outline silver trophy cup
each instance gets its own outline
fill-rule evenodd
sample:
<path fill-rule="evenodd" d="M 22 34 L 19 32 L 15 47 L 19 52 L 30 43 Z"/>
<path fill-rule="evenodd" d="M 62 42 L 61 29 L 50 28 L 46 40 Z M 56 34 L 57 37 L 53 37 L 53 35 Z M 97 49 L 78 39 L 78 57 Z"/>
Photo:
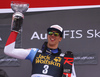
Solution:
<path fill-rule="evenodd" d="M 16 1 L 12 1 L 11 3 L 11 7 L 14 12 L 19 12 L 23 13 L 27 11 L 29 7 L 29 4 L 24 2 Z"/>
<path fill-rule="evenodd" d="M 22 25 L 24 16 L 23 13 L 27 11 L 29 7 L 29 4 L 27 3 L 22 2 L 18 1 L 12 1 L 11 4 L 11 8 L 14 12 L 12 19 L 11 28 L 12 31 L 17 31 L 18 32 L 22 31 Z"/>

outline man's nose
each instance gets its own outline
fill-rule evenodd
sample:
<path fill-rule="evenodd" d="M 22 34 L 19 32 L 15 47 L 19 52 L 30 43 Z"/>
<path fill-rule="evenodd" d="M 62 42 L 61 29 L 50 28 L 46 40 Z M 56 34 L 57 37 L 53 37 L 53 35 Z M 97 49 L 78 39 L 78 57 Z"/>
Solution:
<path fill-rule="evenodd" d="M 54 33 L 50 36 L 55 36 Z"/>

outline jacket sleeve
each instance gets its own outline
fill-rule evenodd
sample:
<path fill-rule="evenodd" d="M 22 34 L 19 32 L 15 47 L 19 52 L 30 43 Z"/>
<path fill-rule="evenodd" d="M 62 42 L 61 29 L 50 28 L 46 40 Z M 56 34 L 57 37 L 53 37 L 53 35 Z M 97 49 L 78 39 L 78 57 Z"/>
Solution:
<path fill-rule="evenodd" d="M 15 49 L 15 44 L 16 38 L 18 34 L 17 32 L 12 31 L 10 34 L 10 35 L 8 39 L 4 48 L 4 53 L 7 55 L 15 58 L 24 59 L 29 55 L 31 49 L 20 49 L 22 48 Z"/>

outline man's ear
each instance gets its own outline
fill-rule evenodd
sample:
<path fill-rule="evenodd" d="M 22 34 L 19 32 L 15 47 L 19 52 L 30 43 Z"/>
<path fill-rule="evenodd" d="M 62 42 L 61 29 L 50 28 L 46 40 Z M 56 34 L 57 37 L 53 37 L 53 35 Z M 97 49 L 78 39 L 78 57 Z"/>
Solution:
<path fill-rule="evenodd" d="M 59 42 L 61 42 L 62 38 L 63 37 L 60 37 Z"/>

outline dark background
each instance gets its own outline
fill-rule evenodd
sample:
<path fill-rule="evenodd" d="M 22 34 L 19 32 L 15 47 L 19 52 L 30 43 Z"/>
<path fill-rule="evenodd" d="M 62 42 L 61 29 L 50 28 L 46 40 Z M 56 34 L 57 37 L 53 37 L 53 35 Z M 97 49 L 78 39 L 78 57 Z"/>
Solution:
<path fill-rule="evenodd" d="M 44 41 L 47 41 L 47 39 L 41 39 L 39 40 L 35 38 L 36 39 L 31 40 L 31 38 L 34 32 L 37 32 L 40 38 L 40 34 L 43 34 L 43 37 L 46 32 L 46 29 L 50 26 L 54 24 L 56 24 L 61 25 L 64 29 L 64 31 L 70 31 L 66 33 L 69 34 L 69 35 L 64 38 L 63 39 L 59 45 L 59 48 L 61 48 L 63 53 L 66 51 L 70 50 L 71 51 L 75 54 L 81 53 L 93 53 L 96 55 L 96 59 L 97 63 L 95 64 L 75 64 L 75 68 L 77 76 L 78 77 L 99 77 L 100 65 L 100 56 L 99 58 L 100 50 L 100 33 L 99 35 L 100 29 L 100 8 L 96 8 L 92 9 L 87 9 L 69 10 L 65 10 L 59 11 L 61 10 L 55 11 L 42 12 L 38 12 L 24 13 L 25 17 L 23 25 L 23 30 L 21 40 L 21 44 L 23 48 L 40 48 L 41 50 L 41 47 Z M 9 77 L 30 77 L 31 73 L 31 62 L 26 60 L 21 60 L 20 65 L 19 67 L 0 67 L 0 68 L 5 70 L 7 73 Z M 0 14 L 0 24 L 11 24 L 11 22 L 12 14 Z M 78 32 L 83 36 L 80 38 L 76 38 L 81 36 L 77 34 L 78 29 L 79 30 L 83 31 L 82 32 Z M 5 53 L 3 53 L 3 47 L 2 49 L 1 47 L 0 52 L 1 55 Z M 86 32 L 90 30 L 93 30 L 89 32 L 92 34 L 92 36 Z M 96 35 L 97 32 L 98 34 L 98 36 L 94 36 Z M 90 37 L 92 38 L 87 38 Z M 73 39 L 72 37 L 73 35 Z M 6 33 L 6 30 L 5 31 Z M 73 31 L 75 32 L 72 32 Z M 6 44 L 6 41 L 5 42 Z"/>

